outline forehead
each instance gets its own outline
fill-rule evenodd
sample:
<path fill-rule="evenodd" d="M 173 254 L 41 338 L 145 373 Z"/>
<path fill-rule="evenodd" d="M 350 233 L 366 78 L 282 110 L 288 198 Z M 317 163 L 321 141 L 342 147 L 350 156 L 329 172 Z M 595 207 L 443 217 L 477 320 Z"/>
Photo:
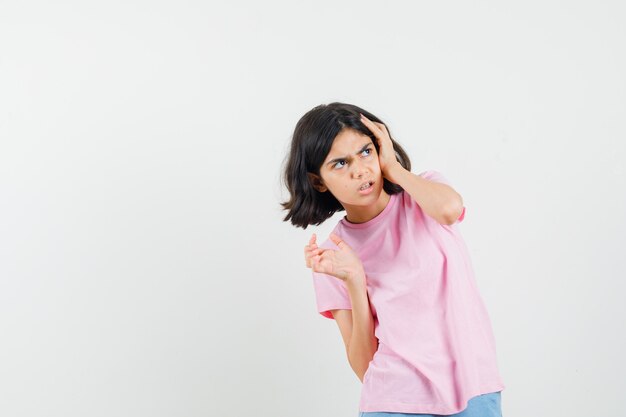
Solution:
<path fill-rule="evenodd" d="M 368 143 L 372 143 L 371 139 L 369 136 L 352 129 L 343 129 L 335 138 L 328 155 L 326 159 L 331 159 L 337 157 L 351 156 L 358 151 L 360 147 Z"/>

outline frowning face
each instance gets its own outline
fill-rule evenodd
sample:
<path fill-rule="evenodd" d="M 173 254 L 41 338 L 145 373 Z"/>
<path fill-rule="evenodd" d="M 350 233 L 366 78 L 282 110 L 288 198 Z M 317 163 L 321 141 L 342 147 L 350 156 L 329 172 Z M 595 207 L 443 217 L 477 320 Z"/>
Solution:
<path fill-rule="evenodd" d="M 341 204 L 347 212 L 347 220 L 356 223 L 364 222 L 374 217 L 383 210 L 389 200 L 389 196 L 383 189 L 383 179 L 379 163 L 378 154 L 370 137 L 352 129 L 343 129 L 335 138 L 329 152 L 320 168 L 320 176 L 310 173 L 311 180 L 317 190 L 321 192 L 330 192 Z"/>

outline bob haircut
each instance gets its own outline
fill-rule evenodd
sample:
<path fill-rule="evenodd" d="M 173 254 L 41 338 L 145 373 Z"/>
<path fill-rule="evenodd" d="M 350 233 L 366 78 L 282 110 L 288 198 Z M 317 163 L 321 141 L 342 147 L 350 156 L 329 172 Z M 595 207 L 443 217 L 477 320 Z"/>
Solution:
<path fill-rule="evenodd" d="M 370 120 L 384 124 L 378 117 L 357 106 L 339 102 L 333 102 L 326 105 L 319 105 L 307 112 L 297 123 L 291 141 L 290 149 L 282 178 L 290 194 L 290 199 L 279 204 L 288 212 L 282 221 L 290 221 L 294 226 L 306 229 L 310 224 L 319 225 L 336 212 L 346 210 L 330 191 L 322 192 L 315 189 L 310 181 L 308 173 L 313 173 L 319 176 L 321 166 L 328 154 L 337 135 L 344 129 L 351 129 L 370 137 L 378 154 L 379 152 L 378 141 L 374 134 L 361 122 L 359 112 Z M 401 146 L 391 137 L 397 160 L 409 172 L 411 167 L 409 157 Z M 400 193 L 404 189 L 383 177 L 383 188 L 389 195 Z"/>

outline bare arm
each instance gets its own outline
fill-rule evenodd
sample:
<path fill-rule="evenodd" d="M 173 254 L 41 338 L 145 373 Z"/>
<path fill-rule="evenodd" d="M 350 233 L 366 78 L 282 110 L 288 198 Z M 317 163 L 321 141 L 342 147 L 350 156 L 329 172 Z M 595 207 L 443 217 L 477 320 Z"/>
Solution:
<path fill-rule="evenodd" d="M 307 267 L 311 267 L 315 271 L 332 275 L 345 282 L 351 301 L 351 309 L 336 309 L 330 310 L 338 325 L 345 344 L 348 358 L 350 365 L 361 382 L 378 347 L 378 341 L 374 335 L 374 322 L 370 308 L 367 291 L 365 271 L 360 260 L 350 247 L 332 232 L 330 238 L 339 248 L 339 250 L 325 249 L 319 249 L 315 243 L 316 237 L 314 233 L 304 251 Z"/>
<path fill-rule="evenodd" d="M 352 308 L 352 329 L 346 349 L 349 363 L 361 382 L 363 381 L 363 377 L 368 368 L 369 364 L 378 348 L 378 341 L 374 334 L 374 323 L 372 314 L 370 308 L 366 285 L 365 284 L 365 276 L 346 282 L 351 300 Z"/>

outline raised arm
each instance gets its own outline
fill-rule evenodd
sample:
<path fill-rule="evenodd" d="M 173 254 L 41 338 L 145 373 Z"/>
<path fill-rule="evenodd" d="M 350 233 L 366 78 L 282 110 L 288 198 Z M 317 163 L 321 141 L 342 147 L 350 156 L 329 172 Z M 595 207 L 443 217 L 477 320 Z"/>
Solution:
<path fill-rule="evenodd" d="M 378 341 L 374 335 L 374 322 L 370 308 L 367 290 L 365 273 L 361 261 L 351 248 L 335 234 L 331 232 L 330 239 L 337 245 L 338 250 L 317 247 L 314 233 L 304 251 L 306 264 L 316 272 L 332 275 L 344 282 L 350 298 L 351 309 L 334 309 L 330 310 L 338 324 L 344 341 L 349 362 L 352 368 L 361 381 L 378 347 Z"/>
<path fill-rule="evenodd" d="M 454 189 L 449 185 L 429 180 L 412 173 L 404 168 L 398 163 L 393 165 L 389 170 L 389 180 L 401 186 L 417 202 L 424 212 L 441 224 L 449 225 L 455 222 L 461 216 L 464 205 L 462 196 Z"/>

